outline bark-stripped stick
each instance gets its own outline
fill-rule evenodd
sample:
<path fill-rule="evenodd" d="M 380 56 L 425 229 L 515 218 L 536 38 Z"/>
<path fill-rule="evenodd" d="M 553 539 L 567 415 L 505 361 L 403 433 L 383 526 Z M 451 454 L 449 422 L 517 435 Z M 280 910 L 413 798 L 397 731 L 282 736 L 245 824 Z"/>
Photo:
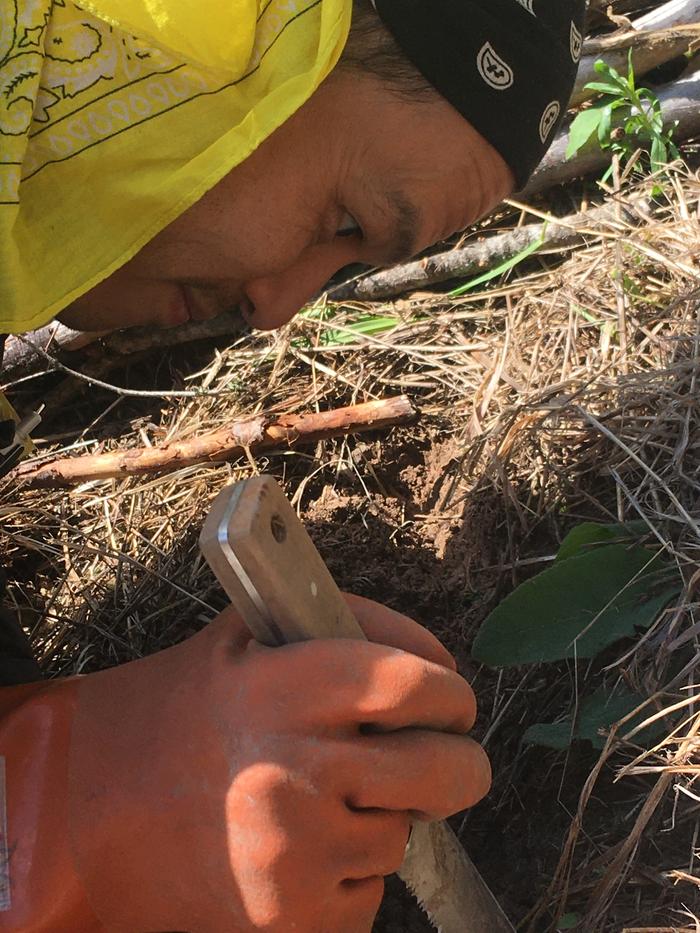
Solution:
<path fill-rule="evenodd" d="M 279 448 L 291 448 L 329 438 L 381 429 L 409 422 L 416 414 L 408 398 L 401 396 L 324 412 L 274 417 L 259 416 L 232 423 L 218 431 L 161 446 L 120 450 L 107 453 L 41 462 L 27 461 L 15 469 L 11 478 L 33 487 L 64 487 L 97 480 L 116 479 L 153 473 L 171 472 L 185 467 L 233 460 L 249 450 L 255 452 Z"/>

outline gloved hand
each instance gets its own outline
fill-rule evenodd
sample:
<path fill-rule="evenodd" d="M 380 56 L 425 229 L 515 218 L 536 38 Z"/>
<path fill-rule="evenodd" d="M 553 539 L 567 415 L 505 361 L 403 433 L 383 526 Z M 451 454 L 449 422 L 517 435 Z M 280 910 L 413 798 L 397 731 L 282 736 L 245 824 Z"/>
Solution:
<path fill-rule="evenodd" d="M 191 640 L 148 659 L 55 687 L 68 692 L 72 735 L 68 767 L 62 780 L 61 747 L 45 743 L 54 763 L 54 786 L 36 789 L 53 798 L 44 809 L 52 824 L 54 850 L 64 842 L 74 866 L 62 876 L 71 879 L 75 896 L 67 898 L 76 917 L 89 906 L 101 929 L 123 933 L 266 931 L 273 933 L 356 933 L 370 928 L 383 891 L 383 876 L 400 868 L 412 818 L 437 820 L 475 803 L 487 791 L 491 774 L 484 752 L 464 735 L 474 721 L 475 703 L 470 687 L 455 672 L 451 657 L 429 633 L 408 619 L 368 601 L 351 597 L 351 607 L 372 642 L 320 641 L 271 650 L 255 644 L 232 612 L 225 613 Z M 81 933 L 93 929 L 89 924 L 5 926 L 0 912 L 0 929 Z M 66 884 L 56 875 L 34 881 L 35 891 Z M 56 788 L 68 796 L 63 817 L 57 815 Z M 10 784 L 9 816 L 23 788 Z M 30 750 L 41 768 L 43 748 Z M 18 895 L 31 898 L 31 886 Z"/>

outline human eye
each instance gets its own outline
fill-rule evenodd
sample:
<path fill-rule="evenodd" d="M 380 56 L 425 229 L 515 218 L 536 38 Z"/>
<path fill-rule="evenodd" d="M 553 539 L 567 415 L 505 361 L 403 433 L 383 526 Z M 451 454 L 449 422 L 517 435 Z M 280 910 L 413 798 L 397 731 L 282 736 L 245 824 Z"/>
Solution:
<path fill-rule="evenodd" d="M 343 237 L 358 235 L 362 236 L 362 230 L 359 224 L 353 216 L 349 212 L 344 212 L 336 231 L 336 236 Z"/>

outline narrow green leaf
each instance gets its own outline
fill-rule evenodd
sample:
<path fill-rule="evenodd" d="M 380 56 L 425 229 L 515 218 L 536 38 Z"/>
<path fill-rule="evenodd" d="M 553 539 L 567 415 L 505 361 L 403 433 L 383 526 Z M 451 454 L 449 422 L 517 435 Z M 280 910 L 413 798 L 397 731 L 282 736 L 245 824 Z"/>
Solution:
<path fill-rule="evenodd" d="M 668 163 L 668 153 L 666 145 L 662 138 L 656 135 L 653 140 L 650 154 L 652 171 L 657 171 Z"/>
<path fill-rule="evenodd" d="M 598 138 L 601 145 L 609 143 L 610 139 L 612 115 L 613 109 L 612 105 L 608 105 L 601 109 L 601 118 L 598 127 Z"/>
<path fill-rule="evenodd" d="M 594 64 L 594 69 L 597 73 L 608 77 L 608 78 L 619 86 L 625 87 L 626 82 L 625 81 L 617 70 L 602 59 L 598 59 Z"/>
<path fill-rule="evenodd" d="M 377 336 L 390 332 L 403 323 L 403 319 L 393 316 L 385 316 L 369 314 L 365 314 L 355 320 L 343 321 L 343 330 L 329 327 L 322 329 L 318 337 L 319 343 L 324 346 L 341 346 L 353 343 L 361 336 Z M 308 320 L 320 320 L 332 325 L 334 316 L 326 309 L 311 308 L 301 312 L 300 316 Z M 302 338 L 293 341 L 292 346 L 308 345 L 308 338 Z"/>
<path fill-rule="evenodd" d="M 448 297 L 458 297 L 480 286 L 500 277 L 504 274 L 512 269 L 539 250 L 542 245 L 544 238 L 544 234 L 540 239 L 530 244 L 513 257 L 497 266 L 491 270 L 450 292 Z"/>
<path fill-rule="evenodd" d="M 607 182 L 612 175 L 613 173 L 613 166 L 611 162 L 611 165 L 608 167 L 601 180 L 603 183 Z"/>
<path fill-rule="evenodd" d="M 619 97 L 621 90 L 620 86 L 617 84 L 609 82 L 596 82 L 590 82 L 585 85 L 586 89 L 614 96 Z"/>
<path fill-rule="evenodd" d="M 472 653 L 476 660 L 495 667 L 561 660 L 567 658 L 590 658 L 622 638 L 633 635 L 637 628 L 648 628 L 679 590 L 680 582 L 676 571 L 661 560 L 660 556 L 642 547 L 612 544 L 595 548 L 555 564 L 537 576 L 525 582 L 501 602 L 484 622 L 475 641 Z"/>

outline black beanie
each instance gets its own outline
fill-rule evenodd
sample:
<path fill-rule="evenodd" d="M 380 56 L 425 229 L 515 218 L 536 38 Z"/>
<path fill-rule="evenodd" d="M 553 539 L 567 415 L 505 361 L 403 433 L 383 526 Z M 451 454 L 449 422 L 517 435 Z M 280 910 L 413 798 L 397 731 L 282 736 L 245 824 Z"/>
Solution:
<path fill-rule="evenodd" d="M 519 187 L 523 187 L 550 145 L 563 118 L 571 95 L 582 50 L 585 9 L 585 0 L 372 0 L 377 12 L 410 61 L 436 89 L 491 143 L 512 169 Z"/>

